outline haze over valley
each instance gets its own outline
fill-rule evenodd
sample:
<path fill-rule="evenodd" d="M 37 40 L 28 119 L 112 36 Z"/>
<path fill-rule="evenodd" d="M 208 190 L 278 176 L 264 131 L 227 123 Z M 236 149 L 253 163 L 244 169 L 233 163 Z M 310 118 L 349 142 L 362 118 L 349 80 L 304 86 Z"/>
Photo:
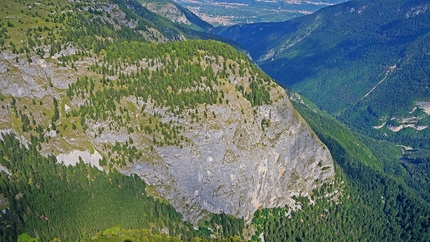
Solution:
<path fill-rule="evenodd" d="M 245 23 L 272 22 L 278 22 L 310 14 L 324 7 L 330 6 L 338 3 L 345 2 L 342 0 L 327 0 L 319 1 L 309 0 L 311 1 L 293 0 L 290 1 L 286 0 L 262 1 L 256 0 L 235 0 L 231 1 L 215 0 L 174 0 L 179 4 L 187 8 L 202 19 L 216 26 L 221 25 L 229 25 Z"/>

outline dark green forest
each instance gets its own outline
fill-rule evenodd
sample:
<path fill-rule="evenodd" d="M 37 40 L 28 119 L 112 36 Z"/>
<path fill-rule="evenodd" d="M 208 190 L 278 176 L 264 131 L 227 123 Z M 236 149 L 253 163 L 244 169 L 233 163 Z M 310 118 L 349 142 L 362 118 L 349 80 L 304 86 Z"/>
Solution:
<path fill-rule="evenodd" d="M 7 202 L 5 213 L 0 217 L 1 241 L 17 241 L 18 235 L 25 233 L 42 241 L 50 241 L 56 238 L 67 241 L 88 240 L 107 229 L 116 226 L 128 230 L 145 228 L 152 234 L 161 236 L 163 230 L 168 230 L 170 235 L 187 242 L 196 236 L 208 240 L 211 233 L 208 229 L 195 230 L 193 225 L 183 221 L 182 215 L 178 214 L 173 207 L 159 200 L 147 195 L 145 182 L 138 176 L 125 176 L 114 169 L 104 172 L 80 162 L 75 166 L 67 166 L 57 163 L 56 158 L 52 156 L 46 157 L 39 154 L 36 144 L 29 144 L 27 148 L 12 135 L 3 135 L 0 144 L 0 164 L 8 170 L 12 175 L 0 171 L 0 192 Z M 236 219 L 229 216 L 217 215 L 210 220 L 206 222 L 206 226 L 214 227 L 218 224 L 223 227 L 218 232 L 225 238 L 235 235 L 239 236 L 244 226 L 243 220 Z"/>
<path fill-rule="evenodd" d="M 325 218 L 327 214 L 331 214 L 325 222 L 330 223 L 316 223 L 316 227 L 323 226 L 322 232 L 332 231 L 317 238 L 328 238 L 327 241 L 339 240 L 344 241 L 381 240 L 382 237 L 388 241 L 427 241 L 429 237 L 430 215 L 430 204 L 421 197 L 428 198 L 428 193 L 425 189 L 418 192 L 410 187 L 419 185 L 419 181 L 407 173 L 397 161 L 398 157 L 389 155 L 395 153 L 393 145 L 379 142 L 355 134 L 337 120 L 326 113 L 319 110 L 309 102 L 293 101 L 294 106 L 306 120 L 321 140 L 326 144 L 337 164 L 338 175 L 345 181 L 344 194 L 342 202 L 334 201 L 328 206 L 309 206 L 306 214 L 320 215 Z M 337 218 L 332 220 L 331 215 Z M 296 216 L 301 216 L 299 211 Z M 366 155 L 369 151 L 371 156 Z"/>

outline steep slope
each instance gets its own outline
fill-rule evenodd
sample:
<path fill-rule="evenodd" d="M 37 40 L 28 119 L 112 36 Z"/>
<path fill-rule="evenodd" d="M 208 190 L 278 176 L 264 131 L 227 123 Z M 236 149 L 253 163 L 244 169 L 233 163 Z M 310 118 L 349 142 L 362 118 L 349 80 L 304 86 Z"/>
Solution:
<path fill-rule="evenodd" d="M 297 209 L 298 205 L 292 196 L 310 196 L 313 190 L 325 183 L 332 183 L 334 175 L 333 162 L 329 152 L 290 104 L 286 92 L 234 48 L 216 41 L 185 41 L 188 32 L 174 23 L 155 14 L 133 1 L 89 1 L 71 2 L 61 0 L 52 2 L 7 2 L 7 18 L 1 18 L 5 40 L 0 58 L 1 92 L 1 131 L 15 133 L 25 143 L 33 143 L 44 156 L 54 155 L 58 161 L 68 165 L 85 162 L 102 170 L 110 171 L 117 169 L 126 174 L 138 174 L 190 221 L 196 223 L 212 213 L 224 213 L 251 220 L 254 211 L 260 208 L 287 206 Z M 43 27 L 39 26 L 40 21 L 47 24 Z M 185 40 L 180 42 L 168 42 L 171 40 Z"/>
<path fill-rule="evenodd" d="M 401 172 L 401 165 L 395 162 L 395 157 L 401 153 L 401 148 L 387 142 L 370 142 L 368 138 L 363 138 L 350 130 L 332 116 L 316 107 L 313 103 L 296 93 L 291 93 L 290 98 L 294 106 L 307 121 L 315 132 L 327 146 L 330 150 L 336 162 L 337 177 L 344 181 L 343 196 L 338 204 L 329 201 L 330 206 L 324 206 L 324 202 L 314 206 L 305 207 L 302 211 L 294 212 L 290 217 L 295 218 L 301 218 L 311 222 L 305 223 L 295 222 L 294 219 L 286 220 L 276 218 L 277 210 L 269 210 L 266 226 L 276 226 L 279 230 L 267 233 L 269 239 L 284 241 L 294 239 L 299 239 L 315 241 L 361 241 L 365 240 L 374 241 L 384 240 L 391 241 L 427 241 L 430 234 L 429 225 L 430 208 L 429 203 L 418 196 L 416 192 L 405 184 Z M 293 230 L 304 231 L 298 234 Z M 303 201 L 304 205 L 312 202 Z"/>
<path fill-rule="evenodd" d="M 379 1 L 353 1 L 325 8 L 312 15 L 281 23 L 234 26 L 222 32 L 223 36 L 232 38 L 247 48 L 253 58 L 265 71 L 282 85 L 296 90 L 308 97 L 321 108 L 337 116 L 352 127 L 374 137 L 388 139 L 415 148 L 424 147 L 428 148 L 429 120 L 428 108 L 429 104 L 429 80 L 428 69 L 429 57 L 428 53 L 430 12 L 428 1 Z"/>

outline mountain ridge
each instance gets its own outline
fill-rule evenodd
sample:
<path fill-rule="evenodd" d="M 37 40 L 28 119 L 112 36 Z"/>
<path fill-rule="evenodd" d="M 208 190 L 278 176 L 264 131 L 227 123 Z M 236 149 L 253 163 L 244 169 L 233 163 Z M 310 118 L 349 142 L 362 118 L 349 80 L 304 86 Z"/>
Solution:
<path fill-rule="evenodd" d="M 127 174 L 138 174 L 172 204 L 188 220 L 196 224 L 212 213 L 225 213 L 251 221 L 255 209 L 297 205 L 292 196 L 310 196 L 314 190 L 326 182 L 331 183 L 334 175 L 333 162 L 329 152 L 290 104 L 285 91 L 234 48 L 217 41 L 189 40 L 183 26 L 173 28 L 175 24 L 141 7 L 135 1 L 92 3 L 76 3 L 80 10 L 67 13 L 67 20 L 75 24 L 71 29 L 66 21 L 58 39 L 50 37 L 50 30 L 28 29 L 28 39 L 36 43 L 30 48 L 8 45 L 3 49 L 2 73 L 4 77 L 2 92 L 6 99 L 2 100 L 4 119 L 1 128 L 14 130 L 31 142 L 39 142 L 41 154 L 55 156 L 66 164 L 75 164 L 82 160 L 104 170 L 117 169 Z M 93 27 L 84 22 L 86 17 L 92 20 Z M 40 35 L 39 39 L 32 37 L 33 31 Z M 111 23 L 113 28 L 107 28 L 103 23 Z M 42 44 L 44 37 L 52 43 Z M 97 15 L 86 15 L 93 11 Z M 49 7 L 41 4 L 38 8 Z"/>

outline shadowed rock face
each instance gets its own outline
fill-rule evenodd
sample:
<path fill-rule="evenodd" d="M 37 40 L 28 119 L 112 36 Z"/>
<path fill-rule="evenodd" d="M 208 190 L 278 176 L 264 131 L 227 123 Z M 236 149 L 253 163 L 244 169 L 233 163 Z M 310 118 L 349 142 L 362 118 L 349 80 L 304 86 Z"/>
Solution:
<path fill-rule="evenodd" d="M 156 150 L 161 162 L 156 162 L 152 165 L 144 164 L 135 164 L 128 167 L 124 172 L 138 174 L 150 184 L 156 186 L 161 195 L 165 198 L 191 222 L 196 223 L 209 213 L 225 213 L 251 220 L 255 210 L 261 208 L 282 207 L 287 205 L 293 208 L 297 206 L 291 196 L 298 195 L 307 196 L 312 190 L 334 178 L 333 161 L 327 148 L 322 144 L 303 120 L 293 108 L 285 94 L 283 98 L 271 105 L 260 106 L 257 113 L 253 115 L 250 103 L 238 98 L 226 105 L 208 107 L 209 111 L 216 113 L 216 118 L 200 124 L 192 124 L 182 119 L 186 128 L 185 136 L 193 142 L 184 148 L 174 147 L 163 147 Z M 262 119 L 269 120 L 271 124 L 262 128 Z"/>

